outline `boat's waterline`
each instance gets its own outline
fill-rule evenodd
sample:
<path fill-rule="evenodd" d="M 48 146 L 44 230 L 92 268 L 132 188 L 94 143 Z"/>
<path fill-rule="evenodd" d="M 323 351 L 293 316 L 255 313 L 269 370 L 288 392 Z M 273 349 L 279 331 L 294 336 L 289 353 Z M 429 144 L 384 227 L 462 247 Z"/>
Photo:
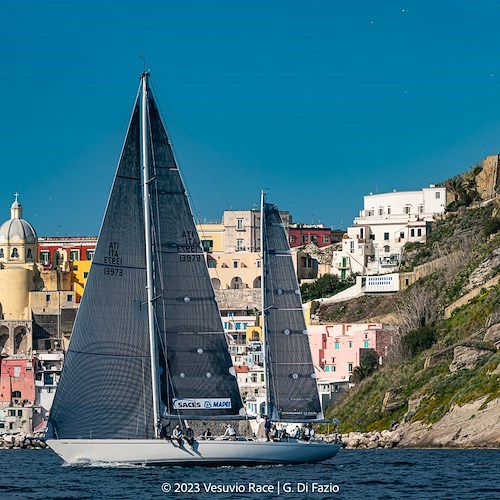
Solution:
<path fill-rule="evenodd" d="M 294 464 L 292 463 L 317 463 L 334 457 L 342 445 L 333 443 L 296 441 L 282 442 L 248 441 L 229 441 L 213 440 L 196 442 L 193 447 L 186 444 L 180 447 L 172 442 L 163 440 L 117 439 L 49 439 L 46 444 L 66 462 L 71 464 L 100 462 L 151 465 L 194 465 L 198 466 L 229 465 Z"/>

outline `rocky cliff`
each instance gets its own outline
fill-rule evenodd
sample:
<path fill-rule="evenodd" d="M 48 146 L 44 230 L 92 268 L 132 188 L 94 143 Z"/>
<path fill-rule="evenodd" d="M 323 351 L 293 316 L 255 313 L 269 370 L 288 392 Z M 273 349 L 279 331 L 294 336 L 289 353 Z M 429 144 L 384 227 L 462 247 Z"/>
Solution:
<path fill-rule="evenodd" d="M 397 431 L 398 447 L 481 447 L 500 448 L 500 286 L 498 280 L 500 273 L 500 234 L 497 224 L 490 223 L 498 217 L 494 206 L 484 207 L 476 206 L 448 214 L 435 224 L 427 242 L 409 247 L 405 254 L 405 267 L 409 272 L 417 265 L 446 257 L 446 265 L 419 279 L 405 290 L 391 297 L 367 297 L 323 308 L 319 316 L 328 321 L 362 322 L 383 316 L 390 322 L 398 325 L 399 333 L 394 336 L 388 363 L 363 380 L 326 414 L 341 420 L 340 431 L 349 437 L 355 432 L 363 434 L 364 441 L 351 446 L 375 447 L 371 438 L 384 430 Z M 390 445 L 386 439 L 381 446 L 394 446 L 394 442 Z"/>

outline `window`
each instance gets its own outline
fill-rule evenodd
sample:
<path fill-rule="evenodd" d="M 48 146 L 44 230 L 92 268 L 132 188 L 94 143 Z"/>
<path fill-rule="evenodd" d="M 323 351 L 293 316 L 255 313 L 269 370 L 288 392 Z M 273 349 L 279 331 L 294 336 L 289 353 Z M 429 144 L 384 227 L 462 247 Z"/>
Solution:
<path fill-rule="evenodd" d="M 379 207 L 378 212 L 378 213 L 380 216 L 383 215 L 383 207 Z"/>
<path fill-rule="evenodd" d="M 410 214 L 411 210 L 411 205 L 406 205 L 404 208 L 404 214 Z"/>
<path fill-rule="evenodd" d="M 239 262 L 238 260 L 234 260 L 233 263 L 233 268 L 238 268 L 238 264 Z"/>
<path fill-rule="evenodd" d="M 401 232 L 400 233 L 400 238 L 403 239 L 404 239 L 405 235 L 404 231 L 403 231 Z"/>
<path fill-rule="evenodd" d="M 363 239 L 364 237 L 364 228 L 360 228 L 360 239 Z"/>
<path fill-rule="evenodd" d="M 419 205 L 418 208 L 418 213 L 423 213 L 423 205 Z"/>
<path fill-rule="evenodd" d="M 94 249 L 90 250 L 87 250 L 86 253 L 86 260 L 93 260 L 95 251 Z"/>
<path fill-rule="evenodd" d="M 257 260 L 256 262 L 256 266 L 257 268 L 261 268 L 262 262 L 261 260 Z"/>
<path fill-rule="evenodd" d="M 317 235 L 311 235 L 311 242 L 313 243 L 317 243 Z"/>
<path fill-rule="evenodd" d="M 308 269 L 312 268 L 312 258 L 310 257 L 305 257 L 304 260 L 304 268 L 308 268 Z"/>
<path fill-rule="evenodd" d="M 69 302 L 72 302 L 73 300 L 73 296 L 70 294 L 68 294 L 67 297 L 67 299 L 65 299 Z"/>
<path fill-rule="evenodd" d="M 224 322 L 224 329 L 227 330 L 228 328 L 228 322 Z"/>
<path fill-rule="evenodd" d="M 13 248 L 11 255 L 11 258 L 19 258 L 19 254 L 17 248 Z"/>
<path fill-rule="evenodd" d="M 352 348 L 352 341 L 349 341 L 348 343 L 348 347 L 351 348 Z"/>
<path fill-rule="evenodd" d="M 370 234 L 369 240 L 370 239 L 371 240 L 375 240 L 375 234 Z"/>
<path fill-rule="evenodd" d="M 331 370 L 332 372 L 336 372 L 336 365 L 332 365 L 331 368 Z"/>
<path fill-rule="evenodd" d="M 50 302 L 51 299 L 51 295 L 50 294 L 46 294 L 46 302 Z"/>
<path fill-rule="evenodd" d="M 237 230 L 244 230 L 244 219 L 242 218 L 237 218 L 237 222 L 236 227 Z"/>
<path fill-rule="evenodd" d="M 13 398 L 21 398 L 22 396 L 21 391 L 12 391 L 11 396 Z M 14 414 L 11 416 L 15 416 L 15 412 Z M 14 410 L 13 410 L 14 412 L 16 411 Z"/>
<path fill-rule="evenodd" d="M 389 205 L 387 208 L 387 214 L 390 215 L 391 213 L 391 208 Z"/>
<path fill-rule="evenodd" d="M 202 244 L 203 252 L 208 253 L 209 253 L 212 251 L 213 247 L 213 240 L 202 240 L 201 243 Z"/>
<path fill-rule="evenodd" d="M 335 343 L 335 349 L 340 349 L 340 343 L 341 342 L 337 341 Z"/>
<path fill-rule="evenodd" d="M 48 265 L 49 263 L 50 256 L 49 251 L 41 251 L 40 254 L 40 262 L 44 265 Z"/>
<path fill-rule="evenodd" d="M 209 259 L 208 262 L 208 268 L 216 268 L 216 261 L 212 259 Z"/>
<path fill-rule="evenodd" d="M 80 251 L 78 250 L 71 250 L 70 253 L 70 261 L 80 260 Z"/>
<path fill-rule="evenodd" d="M 4 249 L 2 249 L 4 248 L 0 249 L 0 258 L 4 258 Z"/>
<path fill-rule="evenodd" d="M 351 372 L 353 371 L 353 363 L 348 363 L 348 371 Z"/>
<path fill-rule="evenodd" d="M 29 259 L 33 259 L 32 251 L 29 247 L 27 250 L 26 258 Z"/>
<path fill-rule="evenodd" d="M 292 235 L 290 235 L 290 243 L 293 243 L 291 244 L 295 243 L 296 239 L 296 237 Z"/>
<path fill-rule="evenodd" d="M 19 409 L 17 412 L 17 416 L 20 417 L 24 416 L 23 415 L 23 413 L 22 409 Z"/>
<path fill-rule="evenodd" d="M 369 348 L 369 342 L 368 340 L 364 340 L 364 348 Z"/>
<path fill-rule="evenodd" d="M 86 279 L 87 278 L 89 273 L 88 272 L 84 272 L 83 275 L 84 279 Z"/>
<path fill-rule="evenodd" d="M 301 237 L 301 242 L 304 244 L 308 242 L 307 235 L 303 234 Z"/>
<path fill-rule="evenodd" d="M 44 385 L 53 385 L 54 379 L 53 381 L 53 376 L 55 376 L 51 373 L 44 373 Z"/>
<path fill-rule="evenodd" d="M 422 236 L 422 230 L 423 229 L 419 228 L 417 230 L 417 236 L 420 237 Z"/>
<path fill-rule="evenodd" d="M 243 240 L 244 239 L 237 239 L 236 242 L 236 251 L 240 251 L 244 249 Z"/>
<path fill-rule="evenodd" d="M 21 374 L 21 367 L 19 366 L 14 366 L 14 376 L 15 378 L 19 378 Z"/>
<path fill-rule="evenodd" d="M 257 383 L 258 381 L 258 375 L 254 373 L 252 374 L 251 375 L 251 382 L 253 383 Z"/>
<path fill-rule="evenodd" d="M 328 235 L 324 235 L 323 240 L 324 243 L 329 243 L 330 241 L 330 236 Z"/>
<path fill-rule="evenodd" d="M 15 410 L 8 410 L 8 416 L 14 416 L 15 418 Z"/>
<path fill-rule="evenodd" d="M 410 231 L 411 238 L 412 237 L 416 236 L 415 235 L 415 230 L 412 228 Z"/>
<path fill-rule="evenodd" d="M 329 372 L 330 370 L 330 369 L 329 365 L 326 365 L 325 368 L 325 372 Z"/>
<path fill-rule="evenodd" d="M 439 192 L 435 192 L 435 199 L 440 199 L 440 195 L 441 193 Z"/>
<path fill-rule="evenodd" d="M 390 233 L 386 232 L 384 234 L 384 240 L 389 240 L 389 234 Z"/>
<path fill-rule="evenodd" d="M 350 253 L 354 253 L 354 241 L 351 240 L 350 243 Z"/>
<path fill-rule="evenodd" d="M 236 322 L 235 324 L 235 328 L 236 330 L 240 330 L 241 328 L 241 324 L 240 322 Z"/>

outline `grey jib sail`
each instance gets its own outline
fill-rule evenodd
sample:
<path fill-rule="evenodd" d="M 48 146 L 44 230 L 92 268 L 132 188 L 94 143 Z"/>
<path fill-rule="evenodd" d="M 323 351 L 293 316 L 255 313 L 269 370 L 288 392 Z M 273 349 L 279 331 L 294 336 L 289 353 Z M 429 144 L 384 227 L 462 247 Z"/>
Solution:
<path fill-rule="evenodd" d="M 207 416 L 237 415 L 243 406 L 241 400 L 215 296 L 206 265 L 202 249 L 182 180 L 174 158 L 168 138 L 152 94 L 149 93 L 149 102 L 152 155 L 151 167 L 153 180 L 150 187 L 151 194 L 155 264 L 156 276 L 160 279 L 155 279 L 155 306 L 159 337 L 158 351 L 163 355 L 162 368 L 168 372 L 168 377 L 161 377 L 161 398 L 165 406 L 163 414 Z M 204 400 L 202 409 L 185 399 Z M 215 408 L 216 400 L 223 405 Z"/>
<path fill-rule="evenodd" d="M 305 420 L 318 418 L 321 408 L 303 312 L 300 291 L 294 269 L 286 232 L 279 211 L 275 205 L 265 203 L 263 211 L 264 217 L 263 223 L 264 283 L 264 302 L 267 349 L 268 356 L 267 363 L 269 376 L 268 387 L 268 397 L 273 418 L 289 421 Z"/>
<path fill-rule="evenodd" d="M 100 233 L 91 269 L 73 331 L 62 374 L 49 419 L 58 438 L 124 438 L 153 437 L 153 428 L 150 363 L 147 323 L 146 292 L 144 229 L 142 206 L 139 129 L 139 106 L 136 102 Z"/>

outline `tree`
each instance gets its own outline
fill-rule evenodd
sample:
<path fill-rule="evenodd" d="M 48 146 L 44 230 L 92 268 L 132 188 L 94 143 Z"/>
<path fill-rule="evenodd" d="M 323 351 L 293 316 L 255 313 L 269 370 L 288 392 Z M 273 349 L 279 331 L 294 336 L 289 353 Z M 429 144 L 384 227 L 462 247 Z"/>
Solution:
<path fill-rule="evenodd" d="M 365 349 L 361 351 L 360 361 L 360 365 L 353 370 L 353 374 L 350 378 L 351 382 L 356 384 L 360 382 L 364 379 L 368 377 L 377 369 L 378 365 L 378 357 L 376 351 L 372 349 Z"/>
<path fill-rule="evenodd" d="M 311 283 L 306 283 L 301 286 L 301 292 L 303 301 L 305 302 L 319 298 L 325 297 L 329 297 L 355 284 L 356 280 L 355 275 L 350 275 L 347 279 L 342 280 L 335 275 L 330 274 L 326 274 Z"/>

